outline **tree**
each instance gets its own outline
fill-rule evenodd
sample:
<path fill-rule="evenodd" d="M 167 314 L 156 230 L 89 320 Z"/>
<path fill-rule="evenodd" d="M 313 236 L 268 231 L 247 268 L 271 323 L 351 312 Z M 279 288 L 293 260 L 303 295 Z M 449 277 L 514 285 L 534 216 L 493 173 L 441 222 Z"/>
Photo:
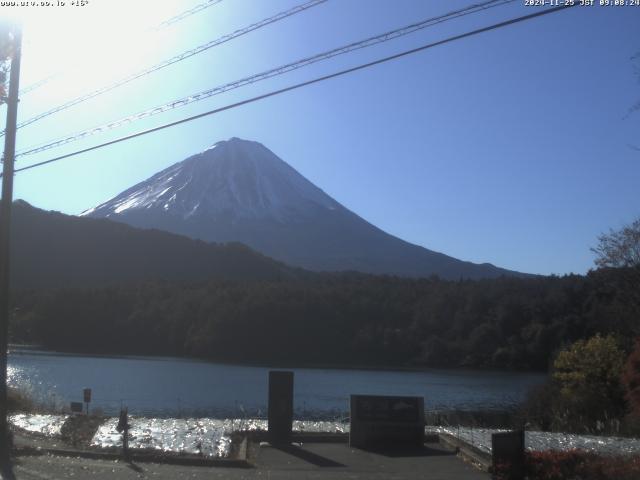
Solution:
<path fill-rule="evenodd" d="M 621 378 L 625 355 L 615 338 L 611 335 L 604 337 L 597 335 L 587 340 L 580 340 L 559 353 L 553 365 L 553 380 L 559 389 L 561 403 L 565 410 L 567 416 L 579 421 L 596 421 L 617 418 L 623 414 L 625 409 L 624 394 Z"/>
<path fill-rule="evenodd" d="M 626 361 L 623 372 L 622 381 L 626 391 L 626 398 L 628 405 L 630 414 L 635 417 L 640 418 L 640 336 L 636 340 L 634 348 Z"/>
<path fill-rule="evenodd" d="M 639 82 L 640 82 L 640 52 L 639 51 L 630 58 L 633 63 L 634 72 Z M 640 111 L 640 100 L 636 101 L 629 109 L 628 114 L 629 116 L 635 112 Z"/>
<path fill-rule="evenodd" d="M 625 226 L 616 232 L 612 228 L 609 233 L 600 235 L 598 238 L 599 243 L 596 247 L 591 249 L 597 256 L 595 263 L 599 268 L 614 267 L 612 268 L 627 267 L 640 267 L 640 217 L 630 224 Z"/>
<path fill-rule="evenodd" d="M 0 18 L 0 105 L 6 102 L 6 86 L 7 74 L 9 71 L 10 65 L 9 61 L 11 57 L 13 49 L 13 25 Z"/>
<path fill-rule="evenodd" d="M 611 282 L 610 287 L 615 289 L 626 311 L 635 312 L 635 324 L 640 316 L 640 217 L 630 224 L 623 227 L 615 232 L 612 228 L 608 234 L 603 234 L 598 238 L 599 242 L 598 246 L 591 249 L 597 256 L 595 263 L 599 268 L 615 268 L 617 281 Z M 637 329 L 635 334 L 640 333 Z"/>

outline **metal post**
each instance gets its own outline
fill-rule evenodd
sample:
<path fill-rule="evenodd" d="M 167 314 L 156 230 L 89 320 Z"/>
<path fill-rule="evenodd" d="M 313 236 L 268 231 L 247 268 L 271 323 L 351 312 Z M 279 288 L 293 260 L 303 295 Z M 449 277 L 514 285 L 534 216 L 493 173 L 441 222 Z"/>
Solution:
<path fill-rule="evenodd" d="M 128 460 L 130 455 L 129 450 L 129 430 L 130 426 L 127 421 L 124 426 L 123 435 L 123 450 L 124 458 Z"/>
<path fill-rule="evenodd" d="M 7 102 L 7 112 L 2 184 L 2 194 L 0 206 L 0 460 L 4 464 L 8 459 L 10 449 L 7 416 L 7 360 L 9 309 L 10 228 L 13 191 L 13 184 L 18 100 L 22 35 L 20 27 L 16 27 L 14 34 L 14 46 L 11 64 L 9 96 Z"/>
<path fill-rule="evenodd" d="M 118 425 L 117 423 L 116 430 L 122 433 L 123 451 L 123 457 L 128 460 L 129 456 L 129 452 L 128 439 L 130 425 L 128 423 L 128 409 L 129 408 L 125 407 L 121 409 Z"/>

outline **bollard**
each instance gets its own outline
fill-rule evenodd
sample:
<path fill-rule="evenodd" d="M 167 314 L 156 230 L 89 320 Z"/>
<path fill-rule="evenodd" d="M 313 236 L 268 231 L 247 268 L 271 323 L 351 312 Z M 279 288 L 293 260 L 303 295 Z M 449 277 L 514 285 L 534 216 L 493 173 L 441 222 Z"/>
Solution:
<path fill-rule="evenodd" d="M 294 373 L 291 371 L 269 371 L 268 431 L 269 441 L 274 444 L 290 443 L 291 439 L 293 419 L 293 397 Z"/>
<path fill-rule="evenodd" d="M 516 430 L 507 432 L 493 433 L 491 437 L 492 445 L 492 460 L 493 468 L 507 467 L 509 472 L 505 472 L 509 480 L 523 480 L 525 476 L 525 451 L 524 430 Z"/>

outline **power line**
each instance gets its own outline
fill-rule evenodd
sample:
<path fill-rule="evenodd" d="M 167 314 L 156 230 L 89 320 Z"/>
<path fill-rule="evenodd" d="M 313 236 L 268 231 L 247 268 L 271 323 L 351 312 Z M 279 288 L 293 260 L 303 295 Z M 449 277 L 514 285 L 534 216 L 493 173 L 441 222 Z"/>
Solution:
<path fill-rule="evenodd" d="M 49 75 L 34 83 L 29 85 L 20 91 L 20 95 L 21 97 L 35 90 L 48 83 L 59 75 L 60 71 Z"/>
<path fill-rule="evenodd" d="M 453 11 L 446 14 L 434 17 L 343 46 L 308 57 L 256 74 L 181 98 L 96 127 L 77 132 L 58 139 L 49 141 L 38 146 L 31 147 L 20 152 L 17 156 L 31 155 L 64 145 L 100 133 L 114 129 L 126 124 L 156 115 L 164 112 L 209 98 L 237 88 L 261 81 L 293 71 L 306 66 L 357 50 L 395 39 L 422 29 L 487 9 L 514 2 L 516 0 L 490 0 L 483 3 L 471 5 L 462 9 Z"/>
<path fill-rule="evenodd" d="M 224 0 L 208 0 L 202 3 L 182 12 L 170 18 L 151 28 L 150 31 L 157 31 L 170 26 L 188 17 L 215 5 L 222 2 Z M 57 72 L 47 76 L 36 82 L 24 88 L 20 91 L 20 95 L 23 96 L 45 85 L 55 78 L 59 76 L 61 72 Z"/>
<path fill-rule="evenodd" d="M 42 113 L 28 119 L 18 124 L 18 129 L 26 126 L 88 100 L 115 89 L 132 81 L 152 73 L 234 39 L 266 26 L 284 19 L 326 2 L 327 0 L 311 0 L 250 25 L 191 49 L 146 69 L 127 76 L 108 85 L 76 98 Z M 0 132 L 0 137 L 4 134 Z"/>
<path fill-rule="evenodd" d="M 575 3 L 544 10 L 491 25 L 408 50 L 370 62 L 319 77 L 238 102 L 156 127 L 141 131 L 90 147 L 44 161 L 16 169 L 15 172 L 24 171 L 59 161 L 74 156 L 108 146 L 191 121 L 262 100 L 271 97 L 330 79 L 338 77 L 397 59 L 432 48 L 483 33 L 567 9 L 579 5 Z"/>
<path fill-rule="evenodd" d="M 223 1 L 221 0 L 208 0 L 204 2 L 178 14 L 162 22 L 153 29 L 158 30 L 167 27 L 184 19 L 199 12 L 217 4 Z"/>

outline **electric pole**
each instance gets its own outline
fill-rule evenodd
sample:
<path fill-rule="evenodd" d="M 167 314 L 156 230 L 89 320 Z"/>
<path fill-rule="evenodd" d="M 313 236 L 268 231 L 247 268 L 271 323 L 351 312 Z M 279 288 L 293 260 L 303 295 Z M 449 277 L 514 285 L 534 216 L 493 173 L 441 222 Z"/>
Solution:
<path fill-rule="evenodd" d="M 0 461 L 2 465 L 6 465 L 9 459 L 10 449 L 7 409 L 7 359 L 9 319 L 10 239 L 10 229 L 13 187 L 17 116 L 22 34 L 20 26 L 16 26 L 14 32 L 14 43 L 11 60 L 9 94 L 7 101 L 6 131 L 3 163 L 2 194 L 0 206 Z"/>

